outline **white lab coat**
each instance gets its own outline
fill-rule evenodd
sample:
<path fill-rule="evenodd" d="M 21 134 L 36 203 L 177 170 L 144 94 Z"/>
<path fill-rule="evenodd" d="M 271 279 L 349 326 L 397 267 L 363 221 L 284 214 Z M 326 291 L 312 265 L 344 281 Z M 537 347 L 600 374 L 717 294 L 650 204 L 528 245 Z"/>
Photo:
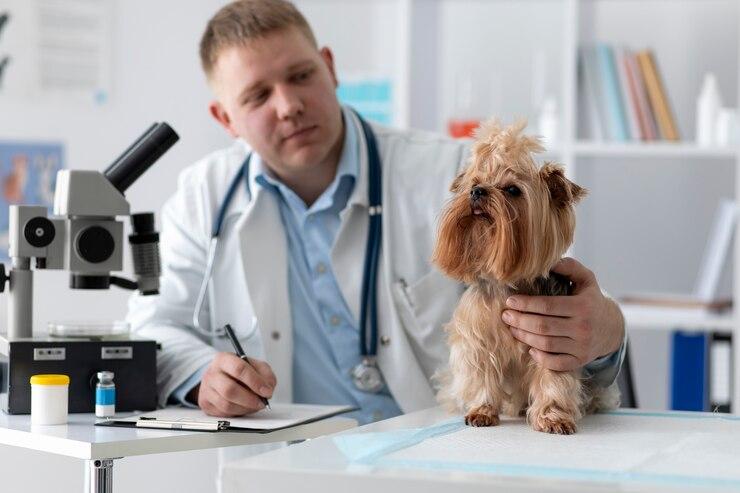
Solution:
<path fill-rule="evenodd" d="M 377 283 L 379 328 L 378 363 L 392 394 L 404 413 L 436 405 L 430 377 L 449 358 L 442 326 L 450 319 L 464 286 L 444 276 L 430 264 L 438 215 L 449 194 L 448 187 L 465 162 L 468 150 L 466 144 L 419 131 L 399 131 L 373 126 L 382 162 L 383 189 L 382 244 Z M 229 148 L 212 154 L 182 172 L 177 192 L 164 206 L 161 225 L 162 281 L 160 296 L 132 296 L 128 319 L 137 335 L 158 340 L 162 346 L 157 360 L 159 403 L 164 405 L 169 395 L 194 372 L 211 361 L 216 351 L 234 351 L 226 339 L 206 336 L 192 329 L 192 313 L 204 272 L 212 224 L 227 188 L 250 149 L 239 140 Z M 207 328 L 231 324 L 248 354 L 268 361 L 278 380 L 273 400 L 288 403 L 292 396 L 292 328 L 288 294 L 287 245 L 276 196 L 251 183 L 251 200 L 243 189 L 238 191 L 228 210 L 201 324 Z M 360 295 L 368 220 L 366 143 L 358 121 L 354 119 L 361 150 L 360 172 L 352 194 L 341 216 L 341 225 L 331 253 L 332 264 L 340 289 L 355 318 L 359 319 Z"/>

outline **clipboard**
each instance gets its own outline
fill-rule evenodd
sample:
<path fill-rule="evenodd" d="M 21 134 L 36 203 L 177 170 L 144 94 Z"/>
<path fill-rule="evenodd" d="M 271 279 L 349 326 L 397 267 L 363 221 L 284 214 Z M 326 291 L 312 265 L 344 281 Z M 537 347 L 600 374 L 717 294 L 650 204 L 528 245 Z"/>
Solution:
<path fill-rule="evenodd" d="M 129 427 L 143 429 L 154 429 L 215 432 L 266 433 L 317 421 L 357 410 L 355 406 L 335 406 L 273 403 L 270 409 L 265 409 L 244 417 L 215 417 L 206 415 L 202 410 L 196 408 L 170 407 L 155 411 L 123 418 L 106 419 L 96 422 L 95 426 Z"/>

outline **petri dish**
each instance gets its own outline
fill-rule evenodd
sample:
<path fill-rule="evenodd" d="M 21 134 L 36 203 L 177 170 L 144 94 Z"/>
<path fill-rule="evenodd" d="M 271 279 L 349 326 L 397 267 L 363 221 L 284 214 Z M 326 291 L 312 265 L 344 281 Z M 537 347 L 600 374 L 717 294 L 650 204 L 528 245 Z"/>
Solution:
<path fill-rule="evenodd" d="M 48 327 L 48 332 L 50 337 L 71 338 L 86 338 L 115 339 L 128 338 L 130 330 L 130 324 L 125 321 L 60 321 L 56 322 L 49 322 Z"/>

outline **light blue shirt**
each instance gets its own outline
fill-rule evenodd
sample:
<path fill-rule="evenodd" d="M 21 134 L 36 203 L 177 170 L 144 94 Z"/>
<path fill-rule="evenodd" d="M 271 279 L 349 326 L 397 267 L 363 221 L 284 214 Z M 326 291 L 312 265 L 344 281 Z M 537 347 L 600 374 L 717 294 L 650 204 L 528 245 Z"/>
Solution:
<path fill-rule="evenodd" d="M 363 424 L 400 415 L 401 410 L 386 387 L 378 394 L 363 392 L 355 387 L 350 376 L 351 369 L 361 361 L 358 322 L 352 314 L 339 288 L 331 262 L 331 252 L 340 224 L 340 212 L 345 208 L 356 183 L 359 170 L 360 146 L 356 128 L 351 124 L 352 119 L 345 114 L 345 139 L 335 178 L 331 184 L 308 209 L 302 199 L 265 169 L 259 156 L 253 154 L 250 164 L 254 169 L 255 183 L 276 195 L 279 202 L 280 213 L 288 244 L 288 283 L 293 332 L 293 399 L 296 403 L 353 405 L 361 409 L 349 415 Z M 199 382 L 205 369 L 204 367 L 176 389 L 172 396 L 182 403 L 187 392 Z M 363 269 L 362 264 L 358 262 L 357 269 Z"/>

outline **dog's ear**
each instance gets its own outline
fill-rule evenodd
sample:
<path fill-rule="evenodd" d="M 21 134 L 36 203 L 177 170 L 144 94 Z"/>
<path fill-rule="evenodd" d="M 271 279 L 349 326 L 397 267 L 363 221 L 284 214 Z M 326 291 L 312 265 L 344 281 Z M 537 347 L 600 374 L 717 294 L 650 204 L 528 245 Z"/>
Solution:
<path fill-rule="evenodd" d="M 456 177 L 453 181 L 450 186 L 450 191 L 454 193 L 457 193 L 461 191 L 463 184 L 464 177 L 465 173 L 465 171 L 461 171 Z"/>
<path fill-rule="evenodd" d="M 565 177 L 564 171 L 563 167 L 546 161 L 540 170 L 540 175 L 549 190 L 552 202 L 555 207 L 561 208 L 578 202 L 587 195 L 587 190 L 574 183 Z"/>

